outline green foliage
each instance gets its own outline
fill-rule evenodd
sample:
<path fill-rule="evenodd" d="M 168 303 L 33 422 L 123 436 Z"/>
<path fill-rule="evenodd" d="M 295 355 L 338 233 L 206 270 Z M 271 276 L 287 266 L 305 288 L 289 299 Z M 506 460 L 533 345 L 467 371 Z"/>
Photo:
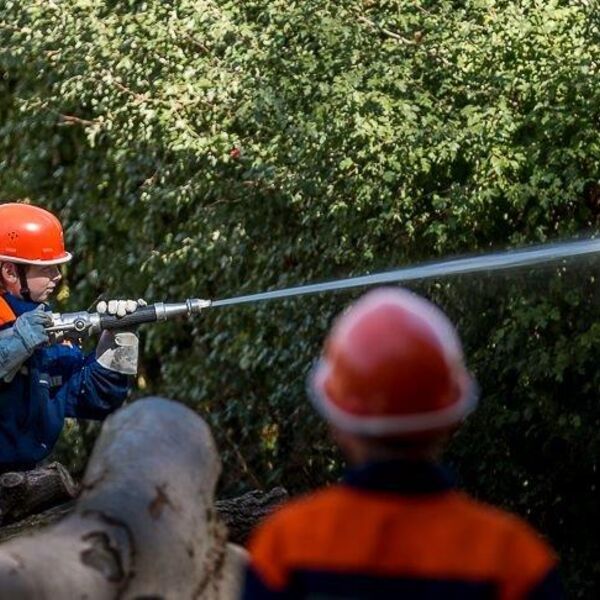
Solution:
<path fill-rule="evenodd" d="M 389 268 L 419 260 L 545 240 L 596 229 L 600 215 L 600 52 L 596 2 L 472 0 L 462 1 L 181 1 L 0 0 L 0 193 L 5 200 L 27 198 L 61 213 L 75 257 L 60 309 L 86 308 L 100 292 L 157 301 L 195 296 L 217 298 Z M 599 386 L 595 357 L 600 339 L 596 270 L 560 267 L 541 274 L 435 282 L 419 288 L 442 304 L 459 323 L 472 365 L 483 387 L 482 408 L 453 444 L 451 456 L 468 490 L 525 514 L 559 549 L 573 597 L 594 597 L 600 588 L 599 542 L 590 525 L 598 502 Z M 144 371 L 139 393 L 161 393 L 188 403 L 211 422 L 224 458 L 223 492 L 278 482 L 300 491 L 335 477 L 341 462 L 304 398 L 304 377 L 334 314 L 357 294 L 341 294 L 211 311 L 194 321 L 144 329 Z M 71 429 L 63 441 L 77 440 L 63 456 L 82 466 L 82 436 Z"/>

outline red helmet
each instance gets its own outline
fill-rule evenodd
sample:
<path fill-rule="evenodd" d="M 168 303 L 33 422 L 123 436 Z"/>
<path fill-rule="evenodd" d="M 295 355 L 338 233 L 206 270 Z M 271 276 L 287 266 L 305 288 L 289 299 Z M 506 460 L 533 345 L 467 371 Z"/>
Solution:
<path fill-rule="evenodd" d="M 309 377 L 309 392 L 314 405 L 326 419 L 340 429 L 361 435 L 382 437 L 424 433 L 444 429 L 460 422 L 475 408 L 477 400 L 476 385 L 466 369 L 459 338 L 452 324 L 436 306 L 421 297 L 399 288 L 382 288 L 368 293 L 337 319 L 326 341 L 323 356 Z"/>
<path fill-rule="evenodd" d="M 62 226 L 58 219 L 51 213 L 41 208 L 31 205 L 15 203 L 0 204 L 0 261 L 7 261 L 20 264 L 53 265 L 67 262 L 72 258 L 71 254 L 65 251 Z"/>

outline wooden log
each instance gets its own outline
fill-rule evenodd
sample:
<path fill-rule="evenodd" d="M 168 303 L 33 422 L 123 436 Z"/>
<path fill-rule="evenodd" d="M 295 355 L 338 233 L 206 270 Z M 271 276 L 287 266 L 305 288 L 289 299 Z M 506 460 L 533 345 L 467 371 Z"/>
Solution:
<path fill-rule="evenodd" d="M 13 538 L 24 535 L 30 535 L 42 528 L 54 524 L 72 512 L 76 503 L 72 500 L 65 503 L 54 506 L 44 511 L 30 515 L 23 519 L 0 527 L 0 543 L 3 543 Z"/>
<path fill-rule="evenodd" d="M 75 497 L 78 492 L 78 487 L 65 467 L 57 462 L 24 472 L 8 472 L 0 475 L 0 524 L 11 522 L 41 511 L 49 507 L 66 501 Z"/>
<path fill-rule="evenodd" d="M 202 419 L 183 405 L 160 398 L 148 398 L 136 402 L 112 415 L 105 424 L 90 459 L 82 485 L 82 492 L 72 512 L 58 523 L 32 535 L 18 537 L 0 545 L 0 597 L 15 599 L 85 598 L 92 600 L 140 598 L 183 599 L 189 598 L 224 599 L 237 597 L 240 571 L 245 559 L 245 551 L 226 543 L 225 527 L 217 517 L 213 501 L 214 488 L 220 471 L 220 464 L 210 431 Z"/>
<path fill-rule="evenodd" d="M 284 487 L 277 487 L 265 492 L 258 490 L 253 490 L 241 496 L 215 501 L 215 508 L 219 518 L 223 521 L 227 528 L 227 538 L 230 543 L 245 546 L 248 537 L 253 528 L 264 518 L 290 497 Z M 36 513 L 16 522 L 0 527 L 0 543 L 55 523 L 73 511 L 75 504 L 72 500 L 50 508 L 42 512 Z"/>
<path fill-rule="evenodd" d="M 251 491 L 239 497 L 217 501 L 215 505 L 218 515 L 227 526 L 228 532 L 228 539 L 235 544 L 244 545 L 254 527 L 264 518 L 289 498 L 287 491 L 281 487 L 276 487 L 266 493 L 258 490 Z"/>

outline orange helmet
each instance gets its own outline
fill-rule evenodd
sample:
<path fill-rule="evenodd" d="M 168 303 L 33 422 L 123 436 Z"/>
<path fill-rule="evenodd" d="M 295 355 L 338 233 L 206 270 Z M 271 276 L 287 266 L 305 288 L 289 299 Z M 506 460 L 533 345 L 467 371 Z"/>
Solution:
<path fill-rule="evenodd" d="M 0 261 L 6 261 L 20 264 L 53 265 L 67 262 L 72 258 L 71 254 L 65 251 L 62 226 L 58 219 L 51 213 L 39 207 L 17 203 L 0 204 Z"/>
<path fill-rule="evenodd" d="M 447 428 L 460 422 L 475 408 L 477 400 L 476 385 L 466 369 L 459 338 L 452 324 L 436 306 L 421 297 L 399 288 L 382 288 L 368 293 L 337 319 L 325 343 L 323 356 L 309 377 L 309 394 L 318 411 L 332 424 L 343 430 L 360 435 L 383 437 L 426 433 Z"/>

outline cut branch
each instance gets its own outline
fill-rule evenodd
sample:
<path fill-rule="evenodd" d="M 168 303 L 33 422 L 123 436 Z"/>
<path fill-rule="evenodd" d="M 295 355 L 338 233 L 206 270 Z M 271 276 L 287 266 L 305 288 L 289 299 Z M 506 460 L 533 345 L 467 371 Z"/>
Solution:
<path fill-rule="evenodd" d="M 0 475 L 0 524 L 20 519 L 26 516 L 73 498 L 77 495 L 78 487 L 66 469 L 60 463 L 56 462 L 27 472 L 8 472 Z"/>
<path fill-rule="evenodd" d="M 385 35 L 403 43 L 409 45 L 414 45 L 416 42 L 405 37 L 397 33 L 383 27 L 378 24 L 370 19 L 362 15 L 358 16 L 358 20 L 369 25 L 371 27 L 379 31 Z"/>
<path fill-rule="evenodd" d="M 59 114 L 59 123 L 66 126 L 71 125 L 75 125 L 92 126 L 99 124 L 95 121 L 84 119 L 73 115 Z"/>

